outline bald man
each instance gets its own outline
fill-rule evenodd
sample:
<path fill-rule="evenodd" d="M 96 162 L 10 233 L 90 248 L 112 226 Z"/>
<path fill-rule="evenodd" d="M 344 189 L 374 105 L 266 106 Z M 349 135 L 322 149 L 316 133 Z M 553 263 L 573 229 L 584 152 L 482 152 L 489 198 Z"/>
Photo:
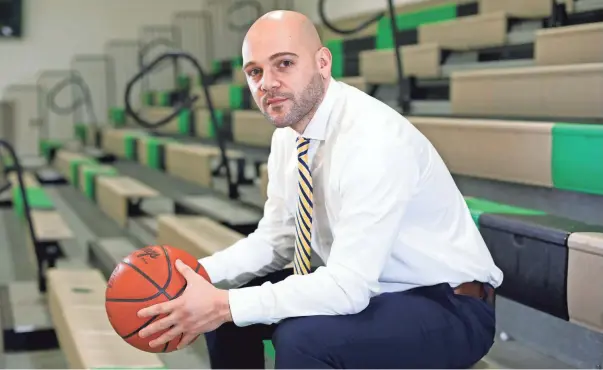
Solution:
<path fill-rule="evenodd" d="M 492 346 L 495 330 L 493 290 L 503 279 L 474 223 L 465 202 L 440 156 L 428 140 L 395 110 L 359 90 L 331 78 L 332 53 L 322 45 L 314 25 L 302 14 L 275 10 L 258 19 L 249 30 L 242 46 L 243 68 L 256 103 L 275 129 L 268 164 L 269 180 L 264 215 L 256 231 L 225 250 L 200 260 L 213 284 L 202 279 L 188 267 L 176 264 L 189 283 L 182 297 L 141 311 L 140 316 L 169 315 L 140 331 L 142 337 L 154 335 L 152 345 L 159 346 L 180 335 L 182 347 L 202 333 L 206 333 L 212 368 L 262 368 L 264 364 L 262 340 L 272 339 L 276 352 L 276 368 L 468 368 L 482 358 Z M 318 269 L 310 264 L 313 255 L 325 262 Z M 157 330 L 170 329 L 157 340 Z"/>

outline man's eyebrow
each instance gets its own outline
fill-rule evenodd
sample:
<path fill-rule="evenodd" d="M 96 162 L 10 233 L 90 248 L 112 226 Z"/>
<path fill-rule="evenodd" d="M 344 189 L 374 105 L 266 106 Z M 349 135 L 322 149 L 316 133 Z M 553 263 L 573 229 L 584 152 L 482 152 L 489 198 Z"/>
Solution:
<path fill-rule="evenodd" d="M 298 55 L 292 52 L 280 52 L 274 54 L 269 57 L 269 60 L 273 60 L 280 57 L 287 56 L 298 57 Z M 245 63 L 241 70 L 245 70 L 249 65 L 252 65 L 256 63 L 254 61 L 250 61 L 246 63 Z"/>

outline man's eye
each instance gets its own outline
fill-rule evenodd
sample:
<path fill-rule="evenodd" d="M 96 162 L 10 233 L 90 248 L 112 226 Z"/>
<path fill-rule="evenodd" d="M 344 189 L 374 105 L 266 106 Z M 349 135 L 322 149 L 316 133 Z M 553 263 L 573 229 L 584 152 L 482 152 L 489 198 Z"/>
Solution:
<path fill-rule="evenodd" d="M 294 64 L 293 63 L 293 62 L 289 60 L 285 60 L 280 63 L 281 68 L 282 67 L 289 67 Z"/>
<path fill-rule="evenodd" d="M 259 69 L 255 68 L 256 69 L 253 69 L 248 72 L 249 76 L 253 76 L 252 77 L 261 72 Z"/>

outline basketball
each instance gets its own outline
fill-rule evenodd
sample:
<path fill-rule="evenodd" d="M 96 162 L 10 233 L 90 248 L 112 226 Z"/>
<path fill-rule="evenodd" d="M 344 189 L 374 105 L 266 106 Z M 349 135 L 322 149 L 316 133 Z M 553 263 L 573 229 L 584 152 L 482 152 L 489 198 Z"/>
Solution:
<path fill-rule="evenodd" d="M 186 287 L 186 280 L 178 271 L 174 262 L 179 259 L 203 277 L 209 281 L 208 275 L 196 258 L 181 250 L 168 246 L 148 246 L 133 252 L 120 262 L 114 270 L 108 281 L 105 296 L 105 305 L 108 318 L 114 330 L 129 344 L 143 351 L 167 353 L 176 350 L 182 335 L 161 346 L 151 348 L 148 343 L 162 335 L 165 331 L 160 332 L 146 338 L 142 338 L 138 335 L 139 331 L 155 321 L 162 319 L 165 315 L 148 318 L 139 318 L 136 313 L 143 308 L 177 298 L 183 293 Z"/>

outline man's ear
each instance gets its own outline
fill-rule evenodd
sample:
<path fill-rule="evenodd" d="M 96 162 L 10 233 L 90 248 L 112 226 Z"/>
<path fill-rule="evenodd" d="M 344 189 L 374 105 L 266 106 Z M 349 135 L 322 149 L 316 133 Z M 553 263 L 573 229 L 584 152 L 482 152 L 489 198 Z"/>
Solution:
<path fill-rule="evenodd" d="M 316 60 L 319 72 L 324 79 L 330 78 L 331 74 L 332 62 L 332 55 L 329 49 L 325 47 L 321 47 L 318 51 L 316 55 Z"/>

